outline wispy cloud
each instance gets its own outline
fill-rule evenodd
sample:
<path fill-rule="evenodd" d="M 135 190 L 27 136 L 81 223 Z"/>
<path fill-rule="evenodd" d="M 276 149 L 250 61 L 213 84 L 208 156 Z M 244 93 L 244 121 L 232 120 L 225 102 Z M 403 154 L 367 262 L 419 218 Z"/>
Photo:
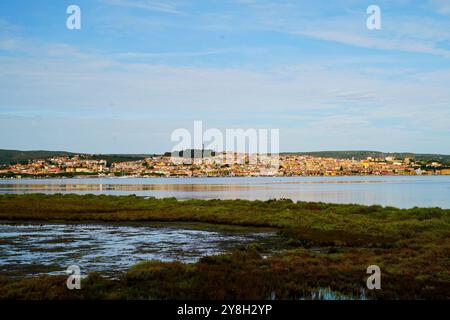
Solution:
<path fill-rule="evenodd" d="M 24 48 L 23 42 L 20 39 L 12 37 L 3 37 L 1 38 L 0 39 L 0 50 L 9 51 L 19 51 Z"/>
<path fill-rule="evenodd" d="M 114 55 L 118 58 L 143 59 L 148 58 L 168 58 L 175 57 L 173 58 L 180 57 L 197 57 L 214 55 L 218 55 L 238 51 L 237 49 L 218 49 L 216 50 L 209 50 L 193 52 L 160 52 L 156 53 L 146 52 L 127 52 L 121 53 Z"/>
<path fill-rule="evenodd" d="M 336 10 L 335 15 L 323 15 L 317 12 L 305 12 L 300 4 L 289 2 L 283 6 L 272 6 L 270 11 L 264 10 L 264 6 L 260 2 L 254 1 L 245 1 L 254 14 L 247 19 L 254 25 L 278 32 L 339 43 L 356 47 L 377 49 L 389 51 L 399 51 L 430 54 L 450 58 L 450 48 L 441 45 L 450 42 L 450 20 L 431 20 L 430 18 L 398 12 L 395 14 L 389 13 L 389 4 L 381 5 L 383 30 L 370 32 L 366 27 L 367 16 L 365 10 L 356 11 L 352 10 Z M 433 0 L 435 7 L 442 13 L 450 12 L 450 0 Z"/>
<path fill-rule="evenodd" d="M 450 1 L 448 0 L 431 0 L 429 1 L 432 8 L 437 12 L 441 14 L 447 15 L 450 14 Z"/>
<path fill-rule="evenodd" d="M 175 5 L 169 1 L 160 2 L 148 0 L 100 0 L 102 3 L 110 5 L 139 9 L 158 12 L 173 14 L 183 14 L 183 12 L 179 11 Z"/>
<path fill-rule="evenodd" d="M 244 110 L 251 112 L 288 112 L 300 115 L 313 112 L 320 119 L 325 113 L 356 114 L 365 114 L 374 122 L 383 117 L 398 116 L 414 119 L 423 119 L 430 109 L 447 119 L 450 96 L 446 84 L 450 79 L 450 70 L 441 70 L 437 75 L 426 72 L 410 72 L 410 76 L 405 78 L 386 78 L 384 73 L 370 72 L 348 68 L 344 65 L 337 69 L 310 63 L 253 71 L 236 68 L 181 67 L 146 63 L 121 62 L 116 55 L 89 54 L 71 46 L 54 44 L 46 46 L 43 52 L 51 52 L 44 57 L 0 57 L 0 87 L 1 107 L 40 109 L 45 107 L 70 112 L 75 108 L 88 108 L 107 109 L 112 107 L 127 110 L 160 110 L 203 112 L 208 115 L 217 112 L 236 112 Z M 431 127 L 432 123 L 422 124 Z M 22 95 L 25 90 L 28 94 Z"/>
<path fill-rule="evenodd" d="M 393 51 L 399 51 L 430 54 L 450 58 L 450 50 L 439 48 L 432 42 L 428 41 L 421 41 L 413 39 L 406 39 L 403 37 L 393 38 L 395 37 L 380 38 L 372 37 L 355 33 L 331 30 L 317 30 L 313 31 L 294 31 L 293 34 L 296 34 L 328 41 L 333 41 L 348 45 L 359 47 Z"/>

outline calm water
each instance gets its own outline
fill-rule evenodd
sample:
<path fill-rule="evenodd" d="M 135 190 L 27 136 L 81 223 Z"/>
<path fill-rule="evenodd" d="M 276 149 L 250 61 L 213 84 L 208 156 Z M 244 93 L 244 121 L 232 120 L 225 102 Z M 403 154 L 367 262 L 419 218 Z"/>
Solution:
<path fill-rule="evenodd" d="M 20 225 L 6 224 L 0 224 L 0 273 L 21 276 L 43 274 L 64 274 L 67 267 L 73 264 L 80 266 L 82 273 L 96 271 L 112 275 L 128 269 L 136 263 L 149 260 L 194 262 L 203 256 L 217 254 L 246 243 L 271 238 L 274 234 L 265 232 L 257 233 L 216 232 L 177 227 L 131 226 L 104 224 L 31 224 Z"/>
<path fill-rule="evenodd" d="M 363 177 L 261 177 L 253 178 L 249 177 L 239 178 L 96 178 L 74 179 L 42 179 L 0 180 L 0 193 L 56 193 L 101 194 L 120 195 L 135 194 L 139 196 L 170 197 L 175 197 L 179 199 L 233 199 L 266 200 L 276 198 L 288 198 L 298 201 L 316 201 L 336 203 L 354 203 L 370 205 L 375 204 L 408 208 L 416 206 L 423 207 L 435 207 L 450 208 L 450 176 L 367 176 Z"/>

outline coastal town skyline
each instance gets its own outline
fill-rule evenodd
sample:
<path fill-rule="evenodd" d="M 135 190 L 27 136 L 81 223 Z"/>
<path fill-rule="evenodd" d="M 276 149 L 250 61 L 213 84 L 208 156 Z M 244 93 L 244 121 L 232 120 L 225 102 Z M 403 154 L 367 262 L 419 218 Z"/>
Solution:
<path fill-rule="evenodd" d="M 201 155 L 189 152 L 176 158 L 171 154 L 147 156 L 139 159 L 123 161 L 124 159 L 107 160 L 98 154 L 95 158 L 88 155 L 60 155 L 46 158 L 34 159 L 8 165 L 0 165 L 0 178 L 53 177 L 78 177 L 87 176 L 110 177 L 124 176 L 145 177 L 211 177 L 288 176 L 339 176 L 362 175 L 450 175 L 450 161 L 432 159 L 426 160 L 414 159 L 411 155 L 400 158 L 391 155 L 383 157 L 369 157 L 357 160 L 353 157 L 350 159 L 325 157 L 297 154 L 257 155 L 257 161 L 251 161 L 251 155 L 233 152 L 209 153 L 205 156 L 202 149 Z M 272 165 L 276 159 L 276 166 Z"/>

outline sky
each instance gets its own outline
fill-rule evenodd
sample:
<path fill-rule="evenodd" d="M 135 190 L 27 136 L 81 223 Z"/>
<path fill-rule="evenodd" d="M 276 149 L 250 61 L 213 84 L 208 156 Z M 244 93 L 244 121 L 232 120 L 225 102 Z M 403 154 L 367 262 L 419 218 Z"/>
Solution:
<path fill-rule="evenodd" d="M 60 150 L 94 153 L 157 153 L 172 150 L 171 134 L 177 127 L 192 130 L 194 121 L 202 121 L 204 129 L 251 128 L 280 129 L 280 151 L 361 150 L 450 154 L 450 0 L 343 0 L 339 1 L 249 0 L 88 0 L 32 0 L 0 1 L 0 149 L 39 150 Z M 381 30 L 369 30 L 366 25 L 368 5 L 379 5 L 381 12 Z M 68 5 L 77 5 L 81 10 L 81 30 L 71 30 L 66 27 Z"/>

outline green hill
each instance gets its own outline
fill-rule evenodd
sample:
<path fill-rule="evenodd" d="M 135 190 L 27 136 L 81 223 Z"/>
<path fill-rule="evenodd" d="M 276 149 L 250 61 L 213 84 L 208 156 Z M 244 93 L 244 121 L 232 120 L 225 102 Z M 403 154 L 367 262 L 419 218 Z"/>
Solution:
<path fill-rule="evenodd" d="M 139 154 L 79 154 L 71 152 L 61 151 L 48 151 L 40 150 L 30 151 L 8 150 L 4 150 L 0 149 L 0 164 L 4 165 L 20 163 L 26 163 L 30 160 L 45 159 L 58 156 L 72 156 L 79 155 L 86 159 L 103 159 L 109 163 L 128 161 L 132 161 L 141 160 L 153 155 Z"/>
<path fill-rule="evenodd" d="M 395 153 L 391 153 L 375 151 L 320 151 L 316 152 L 293 152 L 281 153 L 285 155 L 290 154 L 307 155 L 317 157 L 324 157 L 340 159 L 351 159 L 360 160 L 368 158 L 366 157 L 379 158 L 383 158 L 391 156 L 396 158 L 401 159 L 408 157 L 412 158 L 416 160 L 429 161 L 436 160 L 445 163 L 450 163 L 450 155 L 436 154 L 424 154 L 401 152 Z"/>
<path fill-rule="evenodd" d="M 41 159 L 46 159 L 51 157 L 60 156 L 71 156 L 76 155 L 70 152 L 58 151 L 46 151 L 42 150 L 30 151 L 8 150 L 0 150 L 0 164 L 6 164 L 25 163 L 30 160 Z"/>
<path fill-rule="evenodd" d="M 0 165 L 20 163 L 25 163 L 30 160 L 41 159 L 45 159 L 57 156 L 70 156 L 79 155 L 86 159 L 104 159 L 110 164 L 116 162 L 144 160 L 146 157 L 155 156 L 155 154 L 79 154 L 71 152 L 61 151 L 52 151 L 38 150 L 32 151 L 4 150 L 0 149 Z M 319 151 L 317 152 L 285 152 L 281 155 L 291 155 L 295 154 L 300 155 L 308 155 L 316 157 L 326 157 L 340 159 L 349 159 L 353 158 L 357 160 L 366 159 L 367 157 L 380 158 L 384 158 L 390 156 L 401 159 L 408 157 L 418 160 L 425 161 L 438 161 L 444 163 L 450 164 L 450 155 L 436 154 L 424 154 L 408 153 L 404 152 L 400 153 L 390 153 L 375 151 Z M 207 155 L 212 154 L 212 150 L 205 150 Z M 170 155 L 170 153 L 166 153 L 166 155 Z"/>

